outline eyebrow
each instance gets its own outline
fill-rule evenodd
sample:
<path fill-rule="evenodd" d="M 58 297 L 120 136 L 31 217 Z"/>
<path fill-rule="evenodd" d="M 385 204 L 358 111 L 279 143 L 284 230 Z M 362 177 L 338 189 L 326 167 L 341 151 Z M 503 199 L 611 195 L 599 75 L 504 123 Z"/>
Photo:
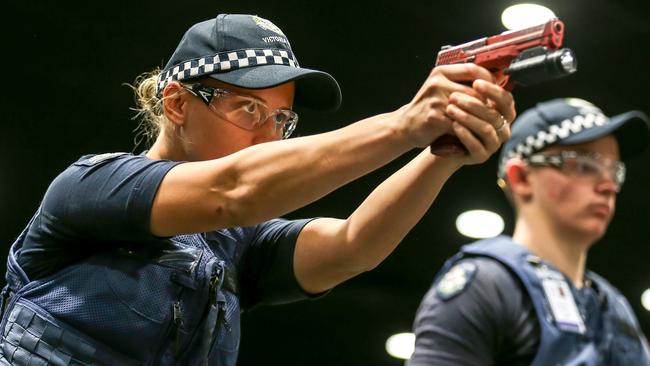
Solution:
<path fill-rule="evenodd" d="M 245 92 L 241 92 L 236 90 L 230 90 L 226 88 L 219 88 L 221 89 L 229 91 L 239 95 L 249 97 L 254 99 L 265 104 L 267 104 L 266 100 L 263 99 L 259 97 Z"/>

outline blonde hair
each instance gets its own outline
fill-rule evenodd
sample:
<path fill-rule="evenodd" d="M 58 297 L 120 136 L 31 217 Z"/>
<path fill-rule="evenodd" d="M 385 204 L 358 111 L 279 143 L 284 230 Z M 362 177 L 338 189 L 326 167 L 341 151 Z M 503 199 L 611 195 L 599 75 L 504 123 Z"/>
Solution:
<path fill-rule="evenodd" d="M 157 89 L 158 79 L 161 71 L 158 67 L 153 70 L 139 75 L 134 81 L 133 85 L 129 84 L 125 84 L 133 90 L 135 99 L 136 107 L 130 108 L 137 113 L 132 119 L 140 121 L 135 129 L 134 143 L 136 148 L 144 142 L 148 148 L 153 144 L 158 135 L 164 127 L 169 121 L 165 115 L 162 107 L 163 99 L 157 95 Z"/>

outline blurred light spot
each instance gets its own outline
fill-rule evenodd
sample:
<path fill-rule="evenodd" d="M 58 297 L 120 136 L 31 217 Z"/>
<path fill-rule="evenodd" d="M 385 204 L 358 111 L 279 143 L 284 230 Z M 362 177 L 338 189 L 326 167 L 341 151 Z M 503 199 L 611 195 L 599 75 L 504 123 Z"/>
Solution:
<path fill-rule="evenodd" d="M 386 350 L 388 354 L 396 358 L 403 359 L 409 359 L 414 351 L 415 337 L 414 333 L 398 333 L 388 338 L 386 342 Z"/>
<path fill-rule="evenodd" d="M 642 294 L 641 298 L 641 302 L 644 308 L 648 311 L 650 311 L 650 289 L 646 289 Z"/>
<path fill-rule="evenodd" d="M 501 18 L 502 22 L 507 29 L 514 30 L 521 29 L 544 23 L 549 20 L 556 17 L 552 10 L 540 5 L 525 3 L 510 6 L 503 11 Z"/>
<path fill-rule="evenodd" d="M 465 236 L 473 238 L 488 238 L 496 236 L 503 232 L 504 228 L 504 220 L 498 214 L 485 210 L 472 210 L 460 214 L 456 220 L 456 226 L 458 231 Z"/>

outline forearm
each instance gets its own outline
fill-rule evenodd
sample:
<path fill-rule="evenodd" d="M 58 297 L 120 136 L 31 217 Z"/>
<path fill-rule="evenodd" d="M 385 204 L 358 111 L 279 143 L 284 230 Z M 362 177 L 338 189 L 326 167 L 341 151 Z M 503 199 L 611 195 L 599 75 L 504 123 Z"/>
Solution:
<path fill-rule="evenodd" d="M 451 160 L 436 157 L 430 153 L 429 149 L 425 149 L 413 160 L 377 187 L 347 220 L 346 226 L 347 236 L 350 240 L 349 246 L 350 254 L 359 269 L 366 270 L 372 269 L 387 257 L 408 233 L 420 220 L 431 206 L 446 181 L 460 166 Z"/>
<path fill-rule="evenodd" d="M 427 211 L 450 175 L 458 169 L 459 165 L 451 160 L 439 158 L 431 154 L 426 148 L 422 153 L 376 188 L 346 220 L 324 218 L 310 223 L 301 234 L 295 253 L 295 272 L 300 283 L 307 291 L 318 292 L 328 289 L 362 272 L 372 269 L 384 260 L 396 247 Z"/>

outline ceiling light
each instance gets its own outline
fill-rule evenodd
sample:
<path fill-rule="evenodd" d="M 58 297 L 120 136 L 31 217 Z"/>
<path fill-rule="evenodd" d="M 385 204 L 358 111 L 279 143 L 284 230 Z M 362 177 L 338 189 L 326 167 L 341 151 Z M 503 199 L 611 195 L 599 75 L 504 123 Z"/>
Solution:
<path fill-rule="evenodd" d="M 540 5 L 534 4 L 518 4 L 509 7 L 504 10 L 501 17 L 502 22 L 506 28 L 512 30 L 521 29 L 544 23 L 549 20 L 556 17 L 552 10 Z"/>
<path fill-rule="evenodd" d="M 485 210 L 472 210 L 460 214 L 456 220 L 456 226 L 458 231 L 465 236 L 473 238 L 488 238 L 496 236 L 503 232 L 504 228 L 504 220 L 497 214 L 493 212 Z"/>
<path fill-rule="evenodd" d="M 414 351 L 415 337 L 414 333 L 400 333 L 391 336 L 387 339 L 386 344 L 386 350 L 388 354 L 396 358 L 403 359 L 409 359 Z"/>
<path fill-rule="evenodd" d="M 650 289 L 646 289 L 642 294 L 641 298 L 641 302 L 644 308 L 648 311 L 650 311 Z"/>

